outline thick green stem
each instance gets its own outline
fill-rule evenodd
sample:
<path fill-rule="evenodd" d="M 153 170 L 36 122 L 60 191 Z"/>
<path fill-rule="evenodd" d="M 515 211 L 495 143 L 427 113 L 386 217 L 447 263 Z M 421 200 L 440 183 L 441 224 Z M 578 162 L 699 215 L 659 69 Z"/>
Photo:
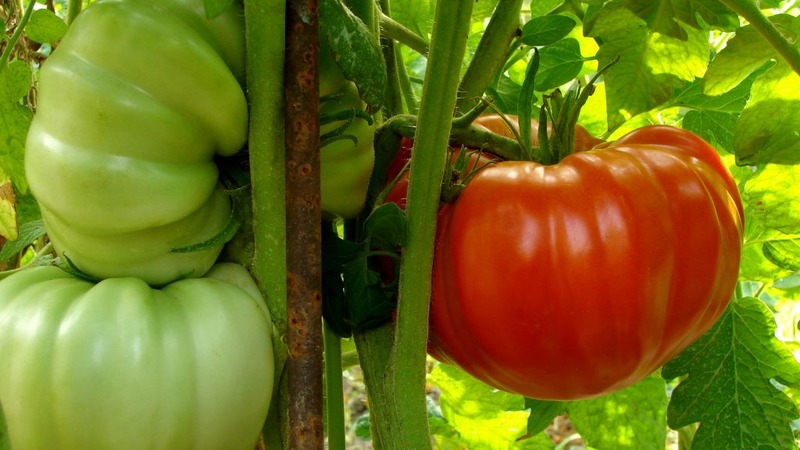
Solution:
<path fill-rule="evenodd" d="M 254 259 L 250 269 L 266 300 L 272 316 L 275 332 L 273 340 L 275 351 L 275 387 L 272 405 L 265 429 L 265 438 L 268 448 L 281 448 L 286 441 L 286 396 L 285 381 L 282 376 L 287 354 L 285 339 L 287 324 L 286 295 L 285 210 L 284 131 L 283 67 L 284 63 L 284 27 L 275 25 L 284 23 L 285 0 L 245 0 L 247 47 L 247 64 L 248 96 L 250 104 L 250 126 L 249 145 L 253 209 Z"/>
<path fill-rule="evenodd" d="M 720 2 L 738 14 L 752 25 L 772 46 L 788 63 L 796 73 L 800 75 L 800 50 L 793 43 L 789 42 L 761 11 L 753 0 L 720 0 Z"/>
<path fill-rule="evenodd" d="M 522 0 L 499 0 L 494 12 L 481 39 L 471 62 L 461 82 L 457 108 L 462 112 L 475 106 L 480 100 L 486 89 L 503 67 L 511 42 L 518 33 Z"/>
<path fill-rule="evenodd" d="M 327 437 L 329 450 L 345 450 L 345 430 L 342 376 L 342 352 L 341 339 L 326 325 L 324 329 L 325 356 L 324 360 L 325 374 L 326 396 Z"/>
<path fill-rule="evenodd" d="M 423 90 L 411 167 L 407 211 L 409 217 L 408 242 L 404 249 L 400 273 L 400 290 L 396 326 L 393 333 L 389 325 L 357 337 L 364 370 L 373 421 L 373 439 L 377 449 L 431 449 L 425 394 L 427 331 L 434 240 L 441 182 L 444 172 L 452 118 L 455 107 L 460 66 L 465 53 L 470 21 L 474 0 L 441 0 L 437 4 L 425 82 Z"/>

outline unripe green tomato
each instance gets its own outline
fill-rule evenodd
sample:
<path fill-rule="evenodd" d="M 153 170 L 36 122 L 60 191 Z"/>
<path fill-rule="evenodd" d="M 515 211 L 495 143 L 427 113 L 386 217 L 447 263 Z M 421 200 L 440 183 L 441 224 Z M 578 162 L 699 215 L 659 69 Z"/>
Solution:
<path fill-rule="evenodd" d="M 33 193 L 44 211 L 44 220 L 58 252 L 67 256 L 78 268 L 96 277 L 137 276 L 154 285 L 163 285 L 178 278 L 204 275 L 222 248 L 222 242 L 195 253 L 181 254 L 169 250 L 207 241 L 220 234 L 232 213 L 227 199 L 221 199 L 214 155 L 229 156 L 241 149 L 247 137 L 248 111 L 243 89 L 244 47 L 242 13 L 237 7 L 210 21 L 205 18 L 202 0 L 126 1 L 100 0 L 81 13 L 41 70 L 37 111 L 26 142 L 26 175 Z"/>
<path fill-rule="evenodd" d="M 0 400 L 12 449 L 19 450 L 221 450 L 252 450 L 265 419 L 272 394 L 274 366 L 270 317 L 253 281 L 243 267 L 229 263 L 213 267 L 207 277 L 181 280 L 156 290 L 137 278 L 112 278 L 95 284 L 81 280 L 53 266 L 28 269 L 0 281 Z"/>
<path fill-rule="evenodd" d="M 321 198 L 322 210 L 327 215 L 348 218 L 354 217 L 363 209 L 367 190 L 374 163 L 374 152 L 373 141 L 375 129 L 375 117 L 371 125 L 362 117 L 356 117 L 340 136 L 344 137 L 322 146 L 320 157 L 321 175 Z M 327 44 L 323 40 L 320 50 L 320 96 L 323 101 L 320 106 L 320 114 L 324 116 L 347 110 L 364 110 L 366 105 L 359 96 L 355 84 L 345 79 L 332 57 Z M 346 123 L 344 120 L 321 125 L 320 134 L 328 133 Z"/>

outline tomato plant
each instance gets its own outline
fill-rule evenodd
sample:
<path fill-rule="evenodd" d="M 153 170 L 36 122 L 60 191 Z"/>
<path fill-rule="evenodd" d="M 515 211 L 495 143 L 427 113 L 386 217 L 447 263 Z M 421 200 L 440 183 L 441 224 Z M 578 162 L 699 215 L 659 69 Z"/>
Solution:
<path fill-rule="evenodd" d="M 800 74 L 798 3 L 793 0 L 594 1 L 462 0 L 302 0 L 265 5 L 257 0 L 122 0 L 25 2 L 0 5 L 7 37 L 0 42 L 0 249 L 0 289 L 49 272 L 30 267 L 70 263 L 90 276 L 112 278 L 87 284 L 62 274 L 7 301 L 18 314 L 0 330 L 10 343 L 0 357 L 0 450 L 27 439 L 57 448 L 82 426 L 83 410 L 68 417 L 61 407 L 79 393 L 105 409 L 125 393 L 104 390 L 132 358 L 99 369 L 89 352 L 70 349 L 88 368 L 69 366 L 96 384 L 91 392 L 82 378 L 32 393 L 17 367 L 44 367 L 30 386 L 61 377 L 58 332 L 39 353 L 19 351 L 28 336 L 44 336 L 52 324 L 79 334 L 44 305 L 68 283 L 78 305 L 101 289 L 161 296 L 177 286 L 206 286 L 205 271 L 218 259 L 235 259 L 252 272 L 272 314 L 276 394 L 262 433 L 267 448 L 472 448 L 663 448 L 666 443 L 694 449 L 797 448 L 799 376 L 797 327 L 800 256 L 797 182 Z M 118 426 L 134 443 L 159 440 L 193 418 L 219 413 L 215 408 L 196 406 L 135 434 L 136 421 L 112 422 L 112 418 L 160 414 L 137 399 L 102 417 L 82 437 L 103 441 Z M 381 203 L 388 155 L 412 139 L 419 151 L 399 157 L 397 173 L 414 159 L 386 200 L 407 203 L 405 211 Z M 87 340 L 119 343 L 133 325 L 155 328 L 164 321 L 113 321 L 118 332 L 106 341 L 106 321 L 81 326 Z M 515 117 L 552 120 L 547 135 L 532 124 L 531 146 L 515 143 Z M 725 164 L 692 138 L 679 145 L 671 140 L 682 133 L 648 128 L 654 123 L 688 130 L 710 143 Z M 229 411 L 248 416 L 259 393 L 226 402 Z M 396 265 L 398 279 L 386 284 L 374 266 L 377 257 Z M 56 392 L 30 421 L 21 399 L 42 402 L 44 394 Z M 174 379 L 168 371 L 138 375 L 149 385 Z M 334 333 L 349 335 L 358 352 L 340 349 Z M 341 392 L 341 364 L 358 365 Z M 324 330 L 319 328 L 319 292 L 328 308 Z M 201 430 L 224 436 L 224 419 Z M 250 436 L 217 447 L 252 447 Z M 354 399 L 368 408 L 348 408 L 336 398 Z M 196 293 L 202 305 L 229 306 Z M 307 96 L 319 73 L 319 95 Z M 223 315 L 202 319 L 214 326 Z M 43 423 L 46 432 L 26 434 Z M 165 395 L 158 404 L 177 405 Z"/>
<path fill-rule="evenodd" d="M 693 134 L 673 127 L 643 127 L 613 142 L 570 155 L 552 167 L 530 162 L 500 162 L 484 168 L 469 182 L 440 225 L 434 263 L 430 350 L 438 359 L 455 363 L 490 385 L 533 398 L 569 400 L 606 394 L 640 381 L 706 332 L 728 306 L 737 278 L 743 232 L 743 210 L 737 187 L 714 149 Z"/>
<path fill-rule="evenodd" d="M 156 290 L 134 277 L 107 279 L 95 284 L 78 279 L 54 266 L 27 269 L 0 282 L 0 401 L 10 435 L 12 449 L 176 449 L 253 449 L 272 395 L 273 359 L 269 313 L 254 283 L 242 266 L 231 264 L 214 266 L 207 277 L 182 280 Z"/>

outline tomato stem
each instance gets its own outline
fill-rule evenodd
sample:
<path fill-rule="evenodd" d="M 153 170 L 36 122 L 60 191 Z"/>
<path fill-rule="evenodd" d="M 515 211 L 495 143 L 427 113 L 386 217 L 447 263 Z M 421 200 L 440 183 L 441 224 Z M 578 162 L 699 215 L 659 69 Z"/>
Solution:
<path fill-rule="evenodd" d="M 750 0 L 720 0 L 720 2 L 738 14 L 752 25 L 761 35 L 786 61 L 799 76 L 800 74 L 800 50 L 793 43 L 789 42 L 763 13 L 754 1 Z"/>
<path fill-rule="evenodd" d="M 442 0 L 437 3 L 426 75 L 415 138 L 415 149 L 412 158 L 407 208 L 408 216 L 415 219 L 408 222 L 408 240 L 401 259 L 399 297 L 396 327 L 388 325 L 363 333 L 354 333 L 360 354 L 370 403 L 374 445 L 379 449 L 431 449 L 425 396 L 427 333 L 427 320 L 431 290 L 430 279 L 432 267 L 434 240 L 441 182 L 444 172 L 453 114 L 455 107 L 461 62 L 464 56 L 474 0 Z"/>
<path fill-rule="evenodd" d="M 69 0 L 67 6 L 67 13 L 66 22 L 69 26 L 74 21 L 82 10 L 82 6 L 83 0 Z"/>
<path fill-rule="evenodd" d="M 30 0 L 30 1 L 24 12 L 19 24 L 18 24 L 8 42 L 0 58 L 0 72 L 4 70 L 10 60 L 11 54 L 16 44 L 23 32 L 32 14 L 36 1 Z"/>
<path fill-rule="evenodd" d="M 286 414 L 287 394 L 286 377 L 282 376 L 287 356 L 285 337 L 287 328 L 286 283 L 286 251 L 285 180 L 283 75 L 285 37 L 283 24 L 286 7 L 285 0 L 245 0 L 247 55 L 248 98 L 250 110 L 249 143 L 253 214 L 254 257 L 250 269 L 263 294 L 272 317 L 275 334 L 273 341 L 275 356 L 275 384 L 269 413 L 265 427 L 264 437 L 268 448 L 282 448 L 288 438 L 284 433 L 288 419 Z"/>
<path fill-rule="evenodd" d="M 328 450 L 346 450 L 345 435 L 344 410 L 342 376 L 342 354 L 341 339 L 325 324 L 324 329 L 324 357 L 326 401 Z"/>
<path fill-rule="evenodd" d="M 405 45 L 412 49 L 421 55 L 427 57 L 430 49 L 428 43 L 421 37 L 384 13 L 380 13 L 380 23 L 383 33 L 389 38 Z"/>
<path fill-rule="evenodd" d="M 508 51 L 514 38 L 519 34 L 520 16 L 523 0 L 499 0 L 482 36 L 474 55 L 461 81 L 459 88 L 459 99 L 457 103 L 457 110 L 465 110 L 471 108 L 479 102 L 482 95 L 504 66 Z"/>

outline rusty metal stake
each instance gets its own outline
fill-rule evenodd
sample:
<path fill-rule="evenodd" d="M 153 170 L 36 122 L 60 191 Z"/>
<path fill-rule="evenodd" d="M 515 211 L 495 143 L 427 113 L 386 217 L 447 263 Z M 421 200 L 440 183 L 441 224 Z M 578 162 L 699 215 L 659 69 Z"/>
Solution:
<path fill-rule="evenodd" d="M 286 131 L 286 177 L 287 275 L 288 339 L 289 447 L 294 450 L 323 449 L 322 370 L 321 267 L 321 240 L 319 104 L 318 71 L 317 66 L 319 43 L 318 0 L 290 0 L 287 4 L 285 79 Z"/>

